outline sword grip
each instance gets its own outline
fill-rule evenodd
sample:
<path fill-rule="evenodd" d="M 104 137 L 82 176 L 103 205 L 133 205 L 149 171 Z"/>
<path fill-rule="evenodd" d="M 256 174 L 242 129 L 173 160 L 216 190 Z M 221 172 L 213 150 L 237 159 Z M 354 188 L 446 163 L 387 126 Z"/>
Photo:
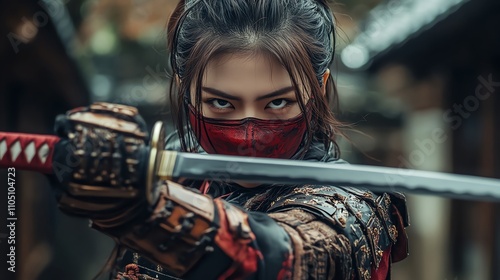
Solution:
<path fill-rule="evenodd" d="M 13 167 L 23 170 L 29 170 L 49 174 L 53 174 L 52 163 L 55 145 L 60 141 L 59 137 L 51 135 L 32 134 L 5 132 L 0 132 L 0 168 L 9 168 Z"/>

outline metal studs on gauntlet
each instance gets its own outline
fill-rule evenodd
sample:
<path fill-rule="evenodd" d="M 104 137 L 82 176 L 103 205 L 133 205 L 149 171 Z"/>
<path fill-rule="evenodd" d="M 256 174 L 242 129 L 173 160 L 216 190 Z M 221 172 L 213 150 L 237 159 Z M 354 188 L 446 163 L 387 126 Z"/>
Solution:
<path fill-rule="evenodd" d="M 145 123 L 138 113 L 136 108 L 122 105 L 103 103 L 95 103 L 89 107 L 79 108 L 69 111 L 64 115 L 57 116 L 55 131 L 62 139 L 56 146 L 54 157 L 54 174 L 63 187 L 58 195 L 59 205 L 62 210 L 72 215 L 85 216 L 95 220 L 100 220 L 104 226 L 114 227 L 122 225 L 134 217 L 140 204 L 144 203 L 144 193 L 140 191 L 144 184 L 144 172 L 147 154 L 147 133 Z"/>

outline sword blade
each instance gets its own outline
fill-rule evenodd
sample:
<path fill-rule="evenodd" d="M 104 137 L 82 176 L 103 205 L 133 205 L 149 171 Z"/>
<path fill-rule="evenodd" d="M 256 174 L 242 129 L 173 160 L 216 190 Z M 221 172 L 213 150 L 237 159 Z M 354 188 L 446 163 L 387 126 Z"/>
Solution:
<path fill-rule="evenodd" d="M 386 192 L 397 191 L 412 194 L 424 194 L 471 200 L 483 200 L 500 201 L 500 180 L 496 179 L 426 171 L 384 167 L 323 163 L 302 161 L 217 155 L 206 155 L 190 153 L 179 153 L 174 157 L 170 156 L 173 151 L 161 151 L 158 174 L 159 179 L 168 179 L 172 177 L 181 177 L 202 180 L 208 179 L 225 181 L 236 180 L 274 184 L 318 184 L 357 187 L 362 187 L 373 191 Z M 48 174 L 52 172 L 52 157 L 55 145 L 59 140 L 57 136 L 0 132 L 0 168 L 14 167 L 19 169 L 32 170 Z"/>
<path fill-rule="evenodd" d="M 159 164 L 158 175 L 160 179 L 177 178 L 185 178 L 203 180 L 235 181 L 235 180 L 273 184 L 315 184 L 354 187 L 361 187 L 378 192 L 403 192 L 409 194 L 417 194 L 434 195 L 459 199 L 500 201 L 500 180 L 496 179 L 436 172 L 395 168 L 346 164 L 337 164 L 290 160 L 217 155 L 208 155 L 189 153 L 176 153 L 174 167 L 171 160 L 168 164 Z M 166 161 L 171 155 L 172 151 L 163 151 L 159 161 Z"/>

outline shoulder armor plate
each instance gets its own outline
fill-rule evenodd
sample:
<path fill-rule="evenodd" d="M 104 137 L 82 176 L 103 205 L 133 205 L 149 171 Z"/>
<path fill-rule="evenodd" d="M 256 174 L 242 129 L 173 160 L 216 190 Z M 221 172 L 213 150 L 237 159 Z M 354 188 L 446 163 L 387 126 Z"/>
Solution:
<path fill-rule="evenodd" d="M 300 208 L 314 214 L 329 224 L 338 232 L 345 235 L 350 241 L 354 254 L 354 264 L 360 279 L 369 279 L 371 265 L 373 264 L 377 267 L 381 260 L 384 251 L 397 242 L 398 231 L 391 218 L 390 211 L 392 203 L 390 194 L 385 193 L 377 195 L 367 190 L 344 187 L 306 185 L 295 188 L 292 192 L 277 199 L 271 206 L 268 212 L 276 212 L 285 211 L 291 208 Z M 405 204 L 400 202 L 398 209 Z"/>

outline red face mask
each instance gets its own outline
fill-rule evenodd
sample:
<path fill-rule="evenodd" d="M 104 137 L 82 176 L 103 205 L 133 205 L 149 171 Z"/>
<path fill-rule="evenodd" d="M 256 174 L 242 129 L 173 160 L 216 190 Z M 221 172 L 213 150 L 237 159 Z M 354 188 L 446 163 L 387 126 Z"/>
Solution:
<path fill-rule="evenodd" d="M 266 120 L 254 118 L 246 118 L 239 120 L 228 120 L 208 118 L 199 115 L 192 105 L 188 105 L 190 113 L 190 123 L 202 148 L 208 153 L 213 154 L 217 154 L 247 156 L 289 159 L 296 153 L 305 134 L 307 128 L 306 119 L 302 113 L 296 117 L 286 120 Z"/>

